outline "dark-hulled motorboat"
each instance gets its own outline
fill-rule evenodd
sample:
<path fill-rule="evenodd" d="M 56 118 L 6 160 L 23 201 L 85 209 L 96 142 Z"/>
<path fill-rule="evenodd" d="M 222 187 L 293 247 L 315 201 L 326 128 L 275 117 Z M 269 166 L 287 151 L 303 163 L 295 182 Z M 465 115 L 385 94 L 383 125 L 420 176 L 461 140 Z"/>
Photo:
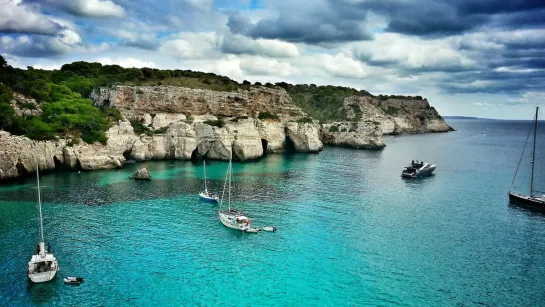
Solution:
<path fill-rule="evenodd" d="M 416 161 L 413 160 L 402 172 L 401 177 L 406 178 L 416 178 L 431 175 L 436 168 L 436 164 L 427 163 Z"/>

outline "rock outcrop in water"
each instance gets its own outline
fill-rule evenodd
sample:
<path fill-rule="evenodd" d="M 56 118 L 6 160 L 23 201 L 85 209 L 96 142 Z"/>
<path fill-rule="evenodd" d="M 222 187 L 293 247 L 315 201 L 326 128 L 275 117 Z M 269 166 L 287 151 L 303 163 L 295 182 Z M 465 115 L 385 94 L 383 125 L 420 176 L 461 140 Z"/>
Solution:
<path fill-rule="evenodd" d="M 117 86 L 110 88 L 101 88 L 92 93 L 92 97 L 98 106 L 118 108 L 125 118 L 109 129 L 107 144 L 68 144 L 65 140 L 39 142 L 0 131 L 0 180 L 24 176 L 34 171 L 37 162 L 41 170 L 60 168 L 76 170 L 87 170 L 121 168 L 128 159 L 137 161 L 169 159 L 208 159 L 248 161 L 262 157 L 265 153 L 280 152 L 288 148 L 302 152 L 317 152 L 323 149 L 324 144 L 366 149 L 380 149 L 385 147 L 382 135 L 395 134 L 451 131 L 451 129 L 425 99 L 380 99 L 376 97 L 351 96 L 346 98 L 342 107 L 347 115 L 347 121 L 320 124 L 305 118 L 306 114 L 291 102 L 290 96 L 281 88 L 252 87 L 231 92 L 223 92 L 167 86 Z M 150 132 L 137 135 L 128 119 L 139 120 Z M 17 106 L 29 106 L 33 103 L 19 96 Z M 276 115 L 272 118 L 258 119 L 263 112 Z M 21 111 L 21 116 L 31 115 L 33 111 Z"/>
<path fill-rule="evenodd" d="M 144 180 L 148 181 L 152 179 L 151 173 L 145 168 L 140 168 L 142 169 L 137 170 L 134 174 L 130 176 L 131 179 L 140 180 Z"/>

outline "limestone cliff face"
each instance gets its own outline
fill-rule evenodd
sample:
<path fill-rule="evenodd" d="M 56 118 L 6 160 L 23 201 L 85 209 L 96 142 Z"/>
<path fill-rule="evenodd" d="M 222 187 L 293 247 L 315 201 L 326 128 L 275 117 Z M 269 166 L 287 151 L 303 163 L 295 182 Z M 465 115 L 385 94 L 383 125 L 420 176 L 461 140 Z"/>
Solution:
<path fill-rule="evenodd" d="M 374 97 L 363 97 L 353 96 L 345 99 L 343 107 L 346 111 L 349 119 L 366 122 L 379 123 L 378 127 L 382 134 L 405 134 L 435 132 L 445 132 L 453 130 L 429 103 L 426 99 L 388 99 L 384 100 Z"/>
<path fill-rule="evenodd" d="M 267 111 L 286 117 L 297 117 L 305 114 L 300 109 L 291 103 L 291 99 L 287 92 L 281 89 L 273 89 L 265 87 L 252 87 L 247 90 L 240 89 L 233 92 L 223 92 L 201 89 L 195 89 L 171 86 L 116 86 L 109 88 L 100 88 L 94 91 L 91 96 L 97 106 L 114 107 L 118 109 L 124 114 L 130 117 L 142 114 L 155 114 L 160 113 L 171 114 L 200 115 L 211 114 L 217 117 L 238 117 L 243 116 L 256 117 L 261 112 Z"/>
<path fill-rule="evenodd" d="M 376 123 L 365 121 L 358 122 L 341 122 L 326 124 L 323 125 L 321 134 L 323 142 L 327 144 L 362 149 L 381 149 L 385 147 L 381 131 Z"/>
<path fill-rule="evenodd" d="M 0 180 L 24 176 L 32 173 L 38 164 L 41 170 L 60 168 L 78 170 L 110 169 L 122 167 L 127 159 L 139 161 L 158 159 L 208 159 L 248 161 L 261 157 L 266 153 L 284 151 L 290 144 L 299 152 L 319 152 L 325 144 L 367 149 L 384 149 L 383 134 L 394 134 L 451 131 L 451 129 L 426 100 L 392 99 L 353 96 L 345 99 L 343 105 L 348 121 L 323 124 L 298 121 L 307 115 L 293 103 L 285 90 L 256 87 L 234 92 L 223 92 L 167 86 L 143 87 L 118 86 L 110 88 L 101 88 L 92 93 L 92 97 L 98 106 L 119 108 L 125 119 L 114 124 L 107 132 L 108 144 L 82 144 L 69 146 L 65 140 L 39 142 L 0 131 Z M 17 96 L 13 105 L 20 116 L 36 115 L 39 110 L 34 101 Z M 147 134 L 136 135 L 128 119 L 139 119 L 149 130 Z M 269 112 L 279 117 L 261 120 L 257 119 L 261 112 Z"/>
<path fill-rule="evenodd" d="M 41 142 L 31 140 L 25 137 L 13 136 L 6 132 L 0 130 L 0 179 L 14 178 L 23 176 L 34 173 L 37 165 L 41 170 L 54 169 L 57 165 L 61 165 L 64 161 L 63 149 L 66 143 L 62 142 L 53 142 L 49 141 Z"/>

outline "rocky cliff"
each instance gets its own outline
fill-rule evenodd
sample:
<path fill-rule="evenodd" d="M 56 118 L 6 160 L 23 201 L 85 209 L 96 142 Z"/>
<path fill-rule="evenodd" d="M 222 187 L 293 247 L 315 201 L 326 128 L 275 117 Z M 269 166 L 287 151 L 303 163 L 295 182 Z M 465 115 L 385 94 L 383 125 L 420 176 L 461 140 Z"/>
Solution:
<path fill-rule="evenodd" d="M 388 99 L 364 96 L 351 96 L 344 99 L 343 108 L 347 120 L 321 124 L 308 118 L 302 110 L 293 104 L 287 92 L 280 88 L 250 87 L 232 92 L 223 92 L 167 86 L 118 86 L 110 88 L 101 88 L 94 91 L 91 96 L 97 106 L 118 108 L 125 119 L 114 124 L 107 132 L 108 140 L 106 145 L 81 143 L 76 145 L 64 140 L 39 142 L 0 131 L 0 180 L 23 176 L 34 171 L 37 163 L 42 170 L 58 168 L 77 170 L 86 170 L 120 168 L 128 159 L 139 161 L 158 159 L 209 159 L 246 161 L 259 158 L 267 153 L 284 151 L 288 148 L 302 152 L 319 152 L 325 144 L 367 149 L 379 149 L 384 147 L 383 134 L 395 134 L 451 131 L 451 129 L 425 99 Z M 22 116 L 29 115 L 39 111 L 34 102 L 19 96 L 14 100 L 13 107 L 19 109 Z M 145 133 L 136 133 L 129 119 L 138 121 L 147 129 Z"/>

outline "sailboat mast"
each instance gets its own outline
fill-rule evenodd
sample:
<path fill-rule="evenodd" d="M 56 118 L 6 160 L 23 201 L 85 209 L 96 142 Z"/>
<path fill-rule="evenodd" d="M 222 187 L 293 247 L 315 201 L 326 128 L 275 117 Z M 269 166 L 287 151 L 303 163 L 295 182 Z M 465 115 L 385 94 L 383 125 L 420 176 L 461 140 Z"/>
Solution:
<path fill-rule="evenodd" d="M 206 164 L 205 160 L 203 160 L 204 170 L 204 179 L 205 191 L 207 191 L 207 185 L 206 170 Z"/>
<path fill-rule="evenodd" d="M 46 242 L 44 241 L 43 222 L 42 212 L 41 197 L 40 190 L 39 171 L 39 167 L 37 162 L 36 164 L 37 186 L 38 205 L 39 211 L 40 230 L 40 234 L 41 242 Z"/>
<path fill-rule="evenodd" d="M 534 179 L 535 161 L 536 141 L 537 129 L 538 117 L 538 113 L 539 107 L 536 107 L 536 112 L 535 116 L 534 129 L 533 148 L 532 155 L 532 168 L 531 179 L 530 192 L 530 196 L 533 196 L 534 186 Z"/>
<path fill-rule="evenodd" d="M 229 178 L 228 195 L 228 208 L 229 212 L 231 210 L 230 207 L 231 192 L 231 188 L 232 170 L 232 163 L 230 159 L 229 166 Z"/>

